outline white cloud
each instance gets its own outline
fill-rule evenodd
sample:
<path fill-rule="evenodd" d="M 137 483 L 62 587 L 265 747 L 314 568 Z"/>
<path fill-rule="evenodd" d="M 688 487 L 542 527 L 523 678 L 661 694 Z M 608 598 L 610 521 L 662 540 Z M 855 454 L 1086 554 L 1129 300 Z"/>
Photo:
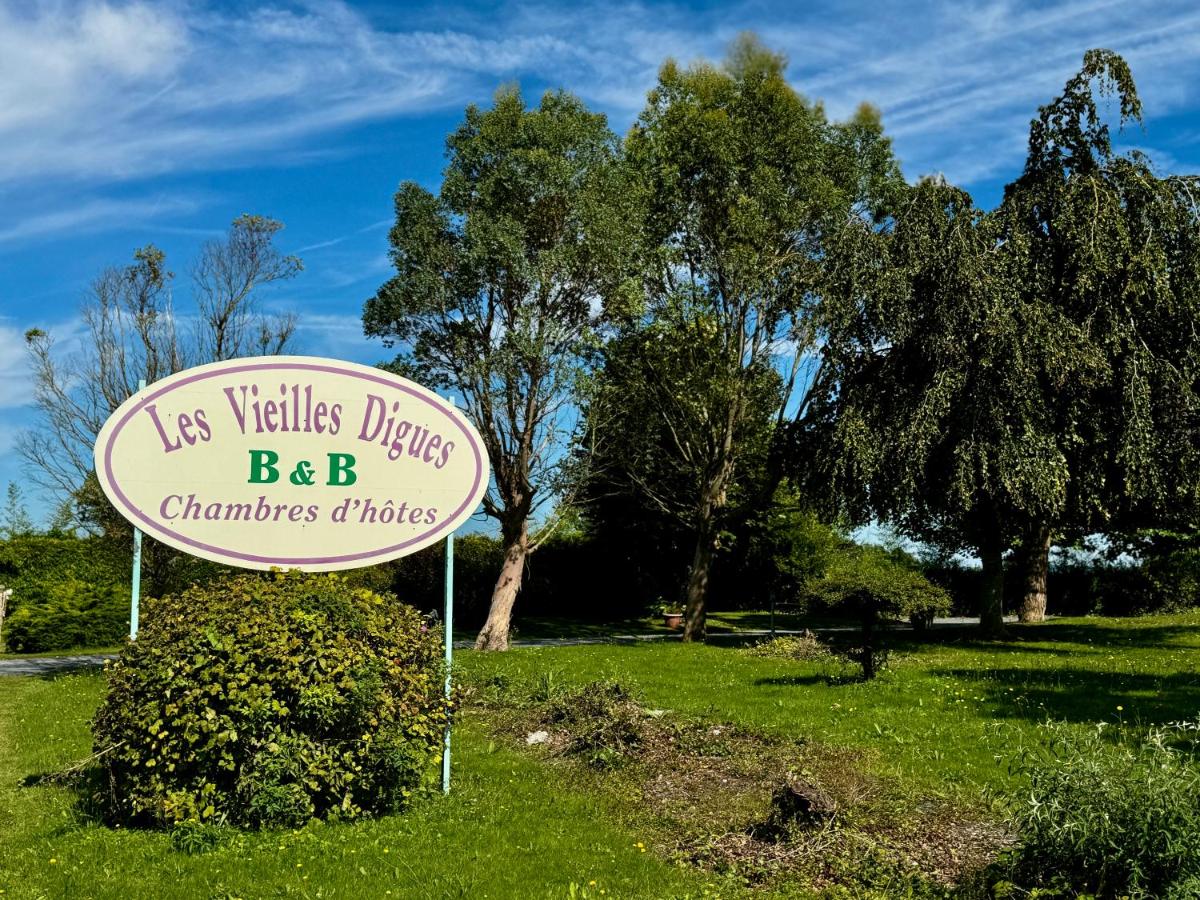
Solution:
<path fill-rule="evenodd" d="M 186 195 L 174 194 L 131 200 L 94 199 L 61 209 L 31 216 L 6 227 L 0 227 L 0 245 L 37 238 L 67 230 L 79 233 L 102 229 L 118 222 L 125 226 L 153 221 L 160 217 L 191 212 L 199 207 L 199 201 Z"/>
<path fill-rule="evenodd" d="M 0 320 L 0 410 L 27 405 L 32 398 L 32 383 L 30 377 L 24 338 L 20 329 Z"/>
<path fill-rule="evenodd" d="M 31 368 L 24 335 L 29 325 L 20 325 L 11 318 L 0 317 L 0 411 L 17 409 L 29 405 L 34 400 L 34 387 Z M 54 338 L 56 356 L 78 351 L 83 322 L 77 317 L 42 327 Z M 12 431 L 5 424 L 0 417 L 0 431 Z"/>
<path fill-rule="evenodd" d="M 850 4 L 836 9 L 745 1 L 703 10 L 667 3 L 580 4 L 510 3 L 488 13 L 446 6 L 437 13 L 406 14 L 402 7 L 380 7 L 372 18 L 341 0 L 314 0 L 289 7 L 265 1 L 227 8 L 202 1 L 52 0 L 36 4 L 0 0 L 0 204 L 40 183 L 62 187 L 83 179 L 93 191 L 107 183 L 275 160 L 301 160 L 332 151 L 339 128 L 485 100 L 505 80 L 564 85 L 611 114 L 614 127 L 623 130 L 636 115 L 663 59 L 719 58 L 739 29 L 756 29 L 768 44 L 787 53 L 795 86 L 843 117 L 862 99 L 880 105 L 909 177 L 936 170 L 967 184 L 1019 167 L 1028 120 L 1074 70 L 1088 47 L 1109 46 L 1129 58 L 1152 118 L 1190 108 L 1200 67 L 1200 10 L 1191 2 L 1084 0 L 1055 4 L 1026 4 L 1003 0 L 957 3 Z M 52 209 L 41 222 L 0 223 L 0 236 L 50 231 Z M 99 223 L 101 202 L 85 212 Z"/>
<path fill-rule="evenodd" d="M 362 320 L 360 314 L 323 314 L 303 312 L 299 315 L 297 323 L 296 351 L 305 354 L 371 363 L 389 357 L 389 352 L 382 349 L 379 341 L 370 341 L 364 336 Z"/>

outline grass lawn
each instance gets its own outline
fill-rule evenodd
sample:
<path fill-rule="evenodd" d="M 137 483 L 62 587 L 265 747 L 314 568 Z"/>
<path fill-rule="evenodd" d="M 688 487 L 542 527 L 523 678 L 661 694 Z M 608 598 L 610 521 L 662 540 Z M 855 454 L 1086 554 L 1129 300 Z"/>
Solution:
<path fill-rule="evenodd" d="M 65 787 L 19 785 L 28 776 L 55 771 L 89 753 L 87 721 L 101 695 L 102 677 L 93 673 L 46 679 L 0 677 L 0 890 L 9 897 L 386 897 L 636 897 L 739 896 L 741 888 L 704 870 L 676 864 L 646 836 L 663 827 L 625 788 L 606 790 L 602 774 L 582 776 L 526 750 L 521 741 L 489 729 L 490 711 L 476 708 L 456 732 L 456 785 L 451 798 L 428 797 L 406 815 L 358 825 L 312 825 L 296 833 L 232 834 L 224 846 L 197 856 L 174 850 L 166 834 L 121 832 L 78 820 Z M 890 668 L 871 684 L 847 680 L 836 664 L 752 657 L 731 646 L 603 645 L 525 649 L 494 655 L 459 653 L 462 679 L 473 684 L 537 684 L 548 693 L 596 679 L 616 679 L 637 691 L 647 706 L 668 709 L 684 719 L 736 723 L 749 731 L 855 749 L 868 766 L 915 800 L 936 795 L 982 806 L 985 792 L 1012 786 L 1006 763 L 1047 717 L 1085 725 L 1100 721 L 1132 727 L 1196 717 L 1200 709 L 1200 613 L 1124 620 L 1078 619 L 1013 628 L 1011 640 L 982 644 L 957 633 L 936 642 L 900 641 Z M 781 889 L 774 885 L 753 894 L 770 897 Z"/>
<path fill-rule="evenodd" d="M 101 675 L 62 675 L 56 679 L 0 678 L 0 887 L 5 898 L 61 898 L 404 897 L 569 897 L 573 883 L 588 896 L 647 897 L 701 897 L 715 879 L 670 865 L 637 847 L 637 836 L 609 822 L 616 818 L 601 796 L 581 792 L 566 784 L 548 784 L 537 762 L 494 743 L 476 724 L 456 731 L 457 778 L 451 797 L 427 797 L 406 815 L 355 825 L 312 825 L 298 832 L 235 834 L 227 845 L 197 856 L 173 850 L 168 834 L 124 832 L 78 821 L 68 790 L 54 786 L 19 787 L 26 776 L 54 771 L 90 752 L 86 723 L 103 692 Z"/>
<path fill-rule="evenodd" d="M 936 634 L 927 642 L 896 634 L 892 663 L 873 683 L 843 679 L 826 664 L 755 658 L 737 652 L 728 641 L 712 645 L 658 644 L 531 648 L 498 656 L 463 655 L 462 667 L 471 678 L 500 672 L 516 680 L 548 677 L 562 681 L 613 679 L 638 687 L 648 705 L 769 732 L 864 749 L 874 756 L 880 771 L 941 789 L 999 787 L 1007 780 L 1005 762 L 1014 746 L 1048 718 L 1080 723 L 1105 722 L 1133 727 L 1200 716 L 1200 613 L 1124 619 L 1080 618 L 1012 628 L 1010 641 L 978 642 L 965 631 Z"/>

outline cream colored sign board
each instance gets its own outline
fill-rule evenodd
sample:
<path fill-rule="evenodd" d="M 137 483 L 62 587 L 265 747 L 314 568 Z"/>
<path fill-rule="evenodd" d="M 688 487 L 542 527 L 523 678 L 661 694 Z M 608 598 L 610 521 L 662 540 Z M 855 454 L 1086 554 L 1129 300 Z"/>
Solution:
<path fill-rule="evenodd" d="M 183 551 L 213 561 L 252 569 L 292 568 L 319 572 L 364 566 L 409 554 L 443 539 L 474 513 L 489 483 L 488 461 L 478 431 L 451 403 L 418 384 L 371 367 L 316 357 L 282 356 L 233 360 L 188 369 L 148 386 L 124 402 L 101 429 L 95 448 L 95 467 L 102 488 L 118 511 L 147 535 Z"/>

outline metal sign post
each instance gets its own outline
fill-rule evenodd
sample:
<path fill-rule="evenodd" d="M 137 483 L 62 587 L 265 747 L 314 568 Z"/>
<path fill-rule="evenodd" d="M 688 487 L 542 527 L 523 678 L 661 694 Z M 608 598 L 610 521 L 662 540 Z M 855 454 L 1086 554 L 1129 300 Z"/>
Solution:
<path fill-rule="evenodd" d="M 131 588 L 130 628 L 129 633 L 131 640 L 136 640 L 138 631 L 139 621 L 140 588 L 141 572 L 142 536 L 141 530 L 135 526 L 133 532 L 133 550 Z M 139 391 L 146 387 L 146 379 L 139 379 Z"/>
<path fill-rule="evenodd" d="M 445 672 L 444 697 L 448 706 L 450 701 L 452 688 L 451 673 L 453 650 L 453 586 L 454 564 L 454 532 L 450 531 L 446 538 L 444 591 L 444 620 Z M 448 717 L 445 728 L 442 764 L 442 787 L 444 795 L 450 792 L 451 745 L 451 724 Z M 454 406 L 455 402 L 453 397 L 447 396 L 449 403 Z"/>
<path fill-rule="evenodd" d="M 445 698 L 448 705 L 451 697 L 451 672 L 453 648 L 453 587 L 454 553 L 454 536 L 453 532 L 446 537 L 445 572 L 444 626 L 445 660 Z M 448 794 L 450 790 L 451 740 L 451 726 L 448 719 L 445 729 L 442 765 L 442 783 L 443 793 Z"/>

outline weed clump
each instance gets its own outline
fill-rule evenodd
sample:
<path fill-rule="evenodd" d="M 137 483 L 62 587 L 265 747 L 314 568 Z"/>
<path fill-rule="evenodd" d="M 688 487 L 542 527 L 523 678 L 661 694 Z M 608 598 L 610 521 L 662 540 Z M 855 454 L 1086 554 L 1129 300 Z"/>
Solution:
<path fill-rule="evenodd" d="M 1144 739 L 1111 741 L 1102 726 L 1082 734 L 1065 726 L 1051 724 L 1047 742 L 1026 752 L 1018 769 L 1029 785 L 1012 813 L 1020 844 L 997 866 L 996 897 L 1022 897 L 1035 888 L 1043 897 L 1161 897 L 1175 900 L 1200 896 L 1200 774 L 1189 753 L 1179 748 L 1181 729 L 1153 729 Z"/>
<path fill-rule="evenodd" d="M 566 733 L 563 752 L 584 758 L 594 769 L 611 769 L 619 767 L 640 750 L 646 739 L 646 715 L 641 706 L 622 685 L 616 682 L 597 681 L 559 694 L 546 704 L 542 723 L 548 728 Z"/>

